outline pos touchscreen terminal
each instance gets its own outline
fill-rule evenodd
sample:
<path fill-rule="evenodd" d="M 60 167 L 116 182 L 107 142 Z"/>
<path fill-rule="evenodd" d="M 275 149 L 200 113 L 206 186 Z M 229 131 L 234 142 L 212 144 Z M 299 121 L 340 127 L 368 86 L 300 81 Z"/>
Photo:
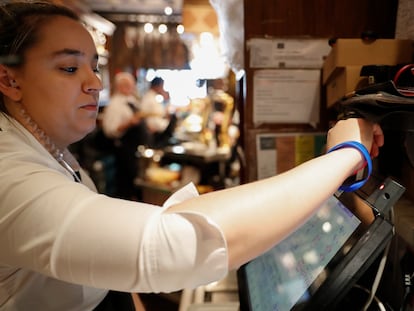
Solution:
<path fill-rule="evenodd" d="M 240 311 L 265 311 L 276 310 L 280 311 L 299 310 L 335 310 L 337 306 L 366 270 L 383 251 L 393 235 L 393 225 L 384 217 L 384 213 L 400 198 L 405 188 L 390 178 L 378 183 L 371 175 L 369 184 L 362 188 L 374 191 L 364 199 L 365 192 L 351 193 L 343 193 L 330 197 L 307 222 L 277 245 L 261 256 L 249 262 L 237 270 L 240 304 Z"/>

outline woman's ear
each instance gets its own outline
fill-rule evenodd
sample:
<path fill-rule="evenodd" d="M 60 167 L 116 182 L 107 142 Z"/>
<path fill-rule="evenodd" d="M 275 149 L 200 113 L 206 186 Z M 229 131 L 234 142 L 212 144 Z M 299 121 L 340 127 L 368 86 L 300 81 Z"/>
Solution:
<path fill-rule="evenodd" d="M 9 68 L 5 66 L 0 64 L 0 92 L 5 96 L 16 102 L 21 100 L 21 92 L 20 88 L 13 75 Z"/>

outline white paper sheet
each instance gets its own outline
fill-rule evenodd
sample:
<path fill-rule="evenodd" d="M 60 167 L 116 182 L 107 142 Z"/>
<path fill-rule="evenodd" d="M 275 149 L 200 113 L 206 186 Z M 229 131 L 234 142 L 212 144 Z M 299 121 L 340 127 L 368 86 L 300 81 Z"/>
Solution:
<path fill-rule="evenodd" d="M 261 123 L 315 123 L 319 122 L 320 93 L 320 70 L 281 69 L 258 70 L 254 73 L 253 84 L 253 122 L 257 125 Z"/>

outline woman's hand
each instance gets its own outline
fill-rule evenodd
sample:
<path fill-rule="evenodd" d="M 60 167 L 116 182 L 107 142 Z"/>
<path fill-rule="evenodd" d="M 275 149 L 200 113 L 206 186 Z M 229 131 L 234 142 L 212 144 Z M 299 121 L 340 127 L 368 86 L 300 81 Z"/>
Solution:
<path fill-rule="evenodd" d="M 379 153 L 379 149 L 384 143 L 384 138 L 383 133 L 379 125 L 363 119 L 353 118 L 348 119 L 339 121 L 328 131 L 327 142 L 327 150 L 340 143 L 347 141 L 357 141 L 365 145 L 365 146 L 370 152 L 371 157 L 376 157 Z"/>

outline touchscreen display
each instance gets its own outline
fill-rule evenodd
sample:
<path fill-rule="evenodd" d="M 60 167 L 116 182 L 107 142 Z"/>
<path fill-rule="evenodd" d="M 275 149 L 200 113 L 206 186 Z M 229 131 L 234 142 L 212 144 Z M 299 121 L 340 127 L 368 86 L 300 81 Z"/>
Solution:
<path fill-rule="evenodd" d="M 344 206 L 336 197 L 332 196 L 304 225 L 262 256 L 248 263 L 245 268 L 251 311 L 289 311 L 302 300 L 306 300 L 310 295 L 310 286 L 319 278 L 323 278 L 324 270 L 362 222 Z M 342 256 L 347 250 L 341 249 Z"/>

